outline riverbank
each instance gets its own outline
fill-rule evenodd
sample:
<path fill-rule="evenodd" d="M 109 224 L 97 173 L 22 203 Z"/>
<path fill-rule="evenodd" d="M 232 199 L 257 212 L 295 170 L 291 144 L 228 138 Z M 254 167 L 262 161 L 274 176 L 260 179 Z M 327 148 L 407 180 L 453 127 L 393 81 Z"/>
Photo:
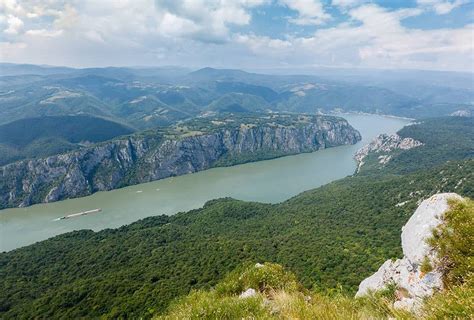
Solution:
<path fill-rule="evenodd" d="M 66 232 L 82 229 L 91 229 L 95 231 L 117 227 L 154 215 L 169 215 L 202 207 L 207 201 L 218 198 L 230 197 L 242 200 L 270 203 L 278 203 L 307 190 L 312 189 L 353 174 L 356 168 L 356 163 L 353 156 L 356 151 L 381 133 L 394 133 L 408 123 L 407 121 L 371 115 L 353 115 L 345 117 L 362 135 L 362 141 L 354 145 L 331 148 L 314 152 L 229 167 L 216 168 L 181 176 L 133 186 L 106 192 L 98 192 L 91 196 L 22 208 L 8 209 L 0 211 L 0 220 L 1 232 L 0 251 L 10 250 Z M 71 212 L 81 212 L 91 208 L 102 208 L 102 213 L 54 222 L 50 221 Z"/>

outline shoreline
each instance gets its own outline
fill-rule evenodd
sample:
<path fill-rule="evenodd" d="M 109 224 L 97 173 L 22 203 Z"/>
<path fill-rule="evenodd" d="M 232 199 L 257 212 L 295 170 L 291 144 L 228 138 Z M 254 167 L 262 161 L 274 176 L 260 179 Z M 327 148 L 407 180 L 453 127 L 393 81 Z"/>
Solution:
<path fill-rule="evenodd" d="M 382 114 L 363 112 L 352 111 L 349 111 L 345 112 L 338 112 L 322 113 L 322 115 L 334 116 L 347 115 L 358 115 L 379 116 L 396 119 L 411 121 L 415 121 L 418 119 L 399 116 L 398 116 L 387 114 Z"/>

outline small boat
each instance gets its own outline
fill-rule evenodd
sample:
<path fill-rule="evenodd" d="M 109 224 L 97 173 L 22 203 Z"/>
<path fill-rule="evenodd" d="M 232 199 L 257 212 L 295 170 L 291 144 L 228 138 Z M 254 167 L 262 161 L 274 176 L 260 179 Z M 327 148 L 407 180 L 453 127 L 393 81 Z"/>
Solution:
<path fill-rule="evenodd" d="M 57 221 L 72 218 L 86 215 L 94 213 L 101 212 L 102 210 L 101 208 L 97 208 L 97 209 L 90 210 L 76 213 L 67 215 L 56 219 L 53 221 Z"/>

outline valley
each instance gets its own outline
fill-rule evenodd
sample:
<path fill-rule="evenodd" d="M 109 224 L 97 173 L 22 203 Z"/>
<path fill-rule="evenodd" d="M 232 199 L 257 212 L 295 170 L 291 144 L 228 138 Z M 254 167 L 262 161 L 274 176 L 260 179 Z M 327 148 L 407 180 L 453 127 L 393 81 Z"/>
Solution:
<path fill-rule="evenodd" d="M 393 133 L 410 122 L 406 120 L 373 115 L 343 115 L 353 127 L 361 132 L 362 140 L 356 144 L 321 150 L 315 152 L 223 168 L 216 168 L 200 172 L 106 192 L 100 192 L 84 198 L 65 200 L 54 203 L 34 205 L 26 208 L 0 210 L 0 224 L 2 228 L 0 251 L 13 249 L 66 232 L 82 229 L 90 229 L 97 231 L 106 228 L 118 227 L 149 216 L 162 214 L 169 215 L 201 207 L 205 202 L 215 198 L 230 197 L 243 200 L 276 203 L 287 199 L 309 189 L 314 188 L 354 173 L 356 166 L 353 156 L 357 149 L 369 142 L 380 133 Z M 90 215 L 74 219 L 52 222 L 57 218 L 70 213 L 80 212 L 101 207 L 103 213 L 96 215 Z"/>
<path fill-rule="evenodd" d="M 251 320 L 474 320 L 474 0 L 122 0 L 118 1 L 76 0 L 0 0 L 0 257 L 0 320 L 34 319 Z"/>
<path fill-rule="evenodd" d="M 0 293 L 0 310 L 7 318 L 39 316 L 58 317 L 104 316 L 108 318 L 127 317 L 141 317 L 150 318 L 166 311 L 175 298 L 188 294 L 191 289 L 207 289 L 214 286 L 230 272 L 245 263 L 278 262 L 294 273 L 306 290 L 323 294 L 341 290 L 341 294 L 354 294 L 360 282 L 375 271 L 387 259 L 401 257 L 400 230 L 421 201 L 435 194 L 454 191 L 464 197 L 474 197 L 474 164 L 472 159 L 473 139 L 459 140 L 455 152 L 450 152 L 450 136 L 459 129 L 470 138 L 474 133 L 472 119 L 455 117 L 435 119 L 406 127 L 399 134 L 410 128 L 410 138 L 422 142 L 421 146 L 405 150 L 389 150 L 391 170 L 385 171 L 384 167 L 347 177 L 301 193 L 281 203 L 269 204 L 224 198 L 208 201 L 203 208 L 168 216 L 164 215 L 149 217 L 119 228 L 99 231 L 83 230 L 63 234 L 35 244 L 0 254 L 0 276 L 4 279 Z M 471 211 L 466 211 L 467 217 L 473 217 Z M 352 171 L 357 166 L 352 159 Z M 430 158 L 422 157 L 429 152 Z M 393 314 L 389 309 L 385 314 Z"/>
<path fill-rule="evenodd" d="M 36 159 L 19 161 L 0 167 L 0 208 L 15 207 L 23 207 L 42 202 L 46 203 L 89 195 L 93 193 L 200 171 L 214 167 L 226 166 L 319 150 L 347 144 L 354 144 L 361 139 L 360 133 L 341 118 L 332 116 L 283 114 L 248 114 L 230 118 L 224 116 L 193 119 L 170 127 L 163 127 L 141 132 L 81 148 L 76 151 Z"/>

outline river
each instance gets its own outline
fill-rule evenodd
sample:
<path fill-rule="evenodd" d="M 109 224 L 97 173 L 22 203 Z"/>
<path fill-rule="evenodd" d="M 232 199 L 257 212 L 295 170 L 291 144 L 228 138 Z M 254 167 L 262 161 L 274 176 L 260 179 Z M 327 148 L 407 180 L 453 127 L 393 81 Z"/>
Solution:
<path fill-rule="evenodd" d="M 342 116 L 361 132 L 363 140 L 355 145 L 337 147 L 310 153 L 222 168 L 215 168 L 200 172 L 106 192 L 100 192 L 87 197 L 46 204 L 40 204 L 25 208 L 8 209 L 0 211 L 0 252 L 14 249 L 67 232 L 80 229 L 91 229 L 97 231 L 102 229 L 118 227 L 149 216 L 165 214 L 169 215 L 201 207 L 208 200 L 223 197 L 231 197 L 243 200 L 276 203 L 287 199 L 303 191 L 317 187 L 352 174 L 356 168 L 353 153 L 380 133 L 394 133 L 407 124 L 410 120 L 374 115 L 347 114 Z M 53 221 L 64 215 L 100 208 L 101 212 L 59 221 Z"/>

